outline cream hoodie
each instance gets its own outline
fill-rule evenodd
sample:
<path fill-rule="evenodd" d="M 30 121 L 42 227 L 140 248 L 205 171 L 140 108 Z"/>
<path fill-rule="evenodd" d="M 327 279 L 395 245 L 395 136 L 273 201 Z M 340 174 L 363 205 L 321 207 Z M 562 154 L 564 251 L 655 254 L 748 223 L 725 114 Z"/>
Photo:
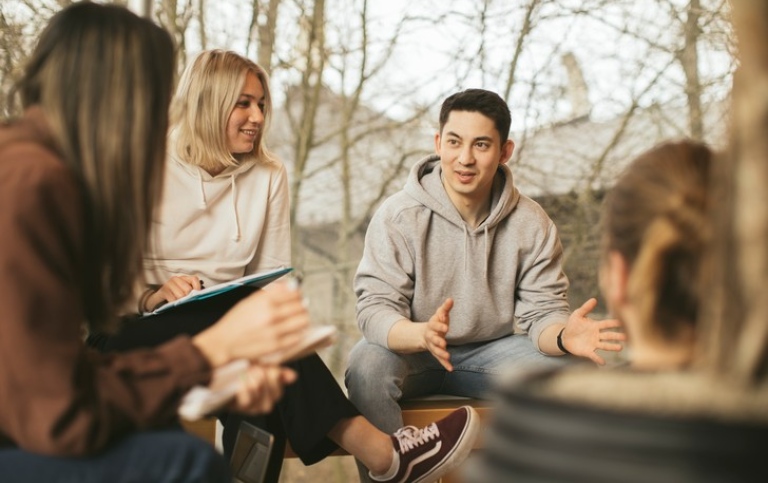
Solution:
<path fill-rule="evenodd" d="M 172 154 L 168 156 L 162 199 L 153 223 L 149 250 L 144 261 L 147 283 L 162 284 L 175 275 L 182 274 L 197 275 L 208 286 L 233 280 L 245 275 L 290 265 L 290 224 L 288 183 L 286 170 L 281 163 L 262 163 L 248 162 L 228 168 L 213 177 L 201 168 L 184 162 Z"/>

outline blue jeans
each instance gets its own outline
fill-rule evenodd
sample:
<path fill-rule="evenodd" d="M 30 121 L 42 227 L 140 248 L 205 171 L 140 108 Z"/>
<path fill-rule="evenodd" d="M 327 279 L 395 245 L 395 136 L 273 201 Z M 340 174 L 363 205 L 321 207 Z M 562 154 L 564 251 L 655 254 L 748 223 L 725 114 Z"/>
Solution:
<path fill-rule="evenodd" d="M 232 479 L 227 462 L 208 442 L 179 430 L 166 430 L 150 432 L 140 432 L 122 439 L 98 455 L 76 458 L 45 456 L 13 448 L 0 450 L 0 479 L 5 483 L 47 483 L 51 482 L 76 483 L 230 483 Z"/>
<path fill-rule="evenodd" d="M 535 349 L 526 335 L 513 335 L 490 341 L 449 347 L 454 372 L 447 372 L 429 352 L 409 354 L 398 354 L 378 345 L 369 343 L 364 339 L 358 342 L 351 351 L 345 378 L 349 398 L 367 419 L 384 432 L 392 433 L 404 425 L 398 401 L 438 394 L 470 397 L 480 399 L 488 399 L 497 376 L 508 371 L 559 367 L 574 362 L 575 358 L 569 357 L 546 356 Z"/>
<path fill-rule="evenodd" d="M 448 373 L 429 352 L 409 354 L 397 354 L 381 346 L 369 343 L 364 338 L 354 346 L 350 354 L 345 379 L 349 398 L 367 419 L 384 432 L 392 434 L 404 425 L 399 401 L 437 394 L 469 397 L 479 399 L 488 399 L 498 376 L 503 373 L 558 367 L 574 362 L 576 358 L 569 356 L 546 356 L 534 348 L 532 343 L 526 335 L 512 335 L 491 341 L 448 347 L 454 370 Z M 370 481 L 365 467 L 357 461 L 361 482 Z"/>

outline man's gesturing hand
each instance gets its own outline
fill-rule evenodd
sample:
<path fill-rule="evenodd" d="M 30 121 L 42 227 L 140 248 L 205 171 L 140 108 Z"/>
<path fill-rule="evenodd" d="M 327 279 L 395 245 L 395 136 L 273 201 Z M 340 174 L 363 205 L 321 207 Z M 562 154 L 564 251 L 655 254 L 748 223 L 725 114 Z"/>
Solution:
<path fill-rule="evenodd" d="M 562 334 L 562 343 L 568 351 L 575 355 L 588 358 L 600 365 L 605 365 L 605 360 L 595 352 L 596 350 L 615 351 L 623 350 L 620 342 L 626 340 L 626 335 L 621 331 L 621 324 L 618 320 L 612 319 L 596 321 L 587 316 L 597 305 L 596 299 L 590 298 L 579 308 L 574 311 L 569 318 Z"/>
<path fill-rule="evenodd" d="M 448 298 L 436 311 L 426 324 L 427 325 L 424 337 L 426 347 L 429 351 L 448 372 L 452 371 L 453 367 L 450 362 L 450 354 L 447 349 L 446 335 L 449 329 L 450 321 L 450 311 L 453 306 L 453 299 Z"/>

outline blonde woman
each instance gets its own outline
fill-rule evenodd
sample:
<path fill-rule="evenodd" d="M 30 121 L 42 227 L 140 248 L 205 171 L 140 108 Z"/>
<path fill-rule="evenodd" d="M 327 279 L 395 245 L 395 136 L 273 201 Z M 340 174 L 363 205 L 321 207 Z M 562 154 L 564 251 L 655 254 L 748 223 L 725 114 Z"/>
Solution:
<path fill-rule="evenodd" d="M 287 175 L 284 166 L 266 149 L 265 140 L 272 105 L 267 74 L 259 65 L 231 51 L 211 50 L 200 53 L 183 72 L 173 103 L 174 123 L 171 130 L 163 199 L 154 224 L 153 243 L 145 259 L 146 278 L 154 286 L 145 291 L 137 308 L 145 312 L 197 289 L 272 268 L 290 265 L 290 228 Z M 278 482 L 286 437 L 305 465 L 318 462 L 340 446 L 363 462 L 377 481 L 432 481 L 464 460 L 472 446 L 478 427 L 477 415 L 471 407 L 462 408 L 427 428 L 403 428 L 390 435 L 379 430 L 358 412 L 339 387 L 332 374 L 316 354 L 288 365 L 299 375 L 296 382 L 288 387 L 275 412 L 263 420 L 252 421 L 272 431 L 277 441 L 267 473 L 267 481 Z M 105 350 L 122 350 L 139 346 L 153 346 L 180 333 L 194 334 L 208 326 L 250 289 L 243 289 L 197 306 L 128 322 L 122 332 L 106 341 Z M 225 455 L 231 454 L 241 417 L 235 414 L 223 414 Z"/>

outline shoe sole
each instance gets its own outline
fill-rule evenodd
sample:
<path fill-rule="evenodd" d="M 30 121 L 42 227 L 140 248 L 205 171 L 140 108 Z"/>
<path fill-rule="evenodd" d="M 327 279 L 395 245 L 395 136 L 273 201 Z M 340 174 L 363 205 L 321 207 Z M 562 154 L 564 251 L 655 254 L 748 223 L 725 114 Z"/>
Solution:
<path fill-rule="evenodd" d="M 413 480 L 412 483 L 426 483 L 436 481 L 447 473 L 459 466 L 466 458 L 472 450 L 480 429 L 479 416 L 475 409 L 470 406 L 465 406 L 468 412 L 468 422 L 465 427 L 464 431 L 460 436 L 457 443 L 451 452 L 447 454 L 441 462 L 437 464 L 431 472 L 424 475 L 417 480 Z"/>

